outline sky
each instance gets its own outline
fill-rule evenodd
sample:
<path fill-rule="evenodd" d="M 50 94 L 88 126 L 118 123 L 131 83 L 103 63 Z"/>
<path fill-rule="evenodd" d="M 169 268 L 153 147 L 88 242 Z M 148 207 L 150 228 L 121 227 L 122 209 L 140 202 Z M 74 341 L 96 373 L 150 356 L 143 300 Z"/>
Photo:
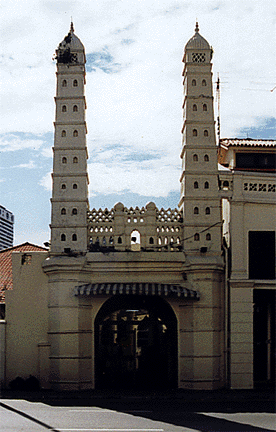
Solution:
<path fill-rule="evenodd" d="M 69 30 L 72 17 L 76 34 L 85 46 L 87 61 L 86 68 L 87 134 L 90 208 L 110 208 L 120 201 L 126 206 L 142 206 L 153 200 L 159 208 L 176 208 L 179 201 L 180 163 L 183 91 L 182 62 L 184 46 L 194 33 L 195 21 L 199 22 L 200 34 L 214 47 L 213 74 L 214 88 L 219 73 L 221 85 L 220 98 L 221 137 L 276 139 L 276 4 L 274 0 L 93 0 L 2 0 L 0 8 L 1 21 L 0 166 L 0 204 L 15 214 L 15 245 L 28 241 L 40 245 L 49 240 L 52 157 L 56 67 L 53 57 L 57 47 Z M 214 104 L 217 117 L 217 98 L 214 90 Z"/>

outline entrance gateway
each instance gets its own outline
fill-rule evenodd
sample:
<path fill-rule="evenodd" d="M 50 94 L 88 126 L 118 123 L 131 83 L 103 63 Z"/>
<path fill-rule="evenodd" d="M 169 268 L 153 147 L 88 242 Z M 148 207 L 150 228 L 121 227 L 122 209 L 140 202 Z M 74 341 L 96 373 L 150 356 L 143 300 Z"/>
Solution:
<path fill-rule="evenodd" d="M 218 184 L 217 149 L 214 122 L 212 83 L 212 47 L 199 33 L 198 24 L 193 37 L 185 45 L 183 78 L 185 95 L 183 117 L 181 157 L 180 198 L 177 208 L 158 208 L 152 201 L 142 207 L 127 207 L 119 202 L 111 208 L 89 209 L 85 108 L 85 50 L 72 25 L 69 33 L 59 45 L 57 51 L 57 82 L 52 205 L 50 256 L 42 266 L 49 279 L 49 366 L 51 387 L 59 390 L 116 387 L 144 388 L 173 387 L 192 389 L 213 389 L 225 386 L 224 275 L 224 258 L 222 252 L 222 231 L 221 196 Z"/>
<path fill-rule="evenodd" d="M 104 303 L 97 315 L 95 322 L 95 368 L 96 388 L 117 388 L 132 389 L 173 388 L 177 387 L 177 321 L 173 310 L 165 300 L 159 297 L 137 296 L 128 296 L 122 295 L 111 298 Z"/>
<path fill-rule="evenodd" d="M 32 253 L 32 261 L 27 263 L 19 254 L 13 254 L 13 290 L 6 290 L 7 324 L 2 340 L 6 342 L 6 355 L 0 367 L 6 385 L 17 376 L 27 378 L 30 374 L 38 377 L 42 387 L 57 390 L 85 390 L 114 385 L 114 379 L 132 386 L 174 386 L 176 374 L 178 388 L 198 390 L 213 390 L 229 385 L 234 389 L 244 389 L 275 382 L 275 210 L 275 178 L 270 160 L 276 144 L 274 140 L 234 139 L 216 139 L 213 103 L 212 63 L 213 49 L 201 35 L 197 23 L 195 33 L 185 45 L 183 79 L 184 90 L 180 188 L 180 198 L 177 208 L 158 208 L 152 201 L 143 207 L 126 207 L 121 202 L 111 208 L 89 209 L 86 133 L 85 68 L 86 59 L 84 46 L 75 34 L 72 22 L 70 30 L 56 50 L 57 70 L 55 129 L 52 180 L 51 246 L 49 252 Z M 22 347 L 17 340 L 24 341 L 25 363 L 21 363 Z M 160 148 L 166 148 L 166 137 L 160 133 Z M 198 295 L 179 296 L 185 289 Z M 26 306 L 29 314 L 17 313 Z M 262 161 L 255 158 L 256 148 Z M 92 179 L 91 190 L 95 191 Z"/>
<path fill-rule="evenodd" d="M 166 299 L 199 299 L 199 293 L 176 284 L 144 283 L 92 283 L 76 287 L 75 296 L 97 298 L 101 305 L 95 315 L 94 332 L 95 388 L 152 389 L 176 388 L 178 377 L 178 357 L 177 318 L 173 309 Z M 105 301 L 107 294 L 109 298 Z"/>

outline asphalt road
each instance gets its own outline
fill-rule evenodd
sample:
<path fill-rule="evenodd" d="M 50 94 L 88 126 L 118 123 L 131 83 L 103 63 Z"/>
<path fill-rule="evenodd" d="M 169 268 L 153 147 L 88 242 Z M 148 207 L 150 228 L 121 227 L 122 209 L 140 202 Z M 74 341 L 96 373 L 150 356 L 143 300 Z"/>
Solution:
<path fill-rule="evenodd" d="M 80 400 L 58 400 L 41 402 L 29 401 L 22 399 L 0 399 L 0 432 L 44 432 L 48 431 L 59 432 L 177 432 L 194 431 L 205 432 L 232 431 L 263 432 L 276 431 L 276 415 L 273 411 L 273 405 L 269 401 L 251 400 L 228 401 L 200 400 L 191 400 L 156 398 L 148 398 L 142 396 L 116 399 L 103 399 L 86 401 Z"/>

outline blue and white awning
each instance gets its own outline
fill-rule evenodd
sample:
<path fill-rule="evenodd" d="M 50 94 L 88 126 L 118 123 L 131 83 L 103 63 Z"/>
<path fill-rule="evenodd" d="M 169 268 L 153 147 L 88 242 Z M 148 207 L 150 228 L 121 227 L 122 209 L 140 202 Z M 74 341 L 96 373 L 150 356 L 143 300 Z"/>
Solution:
<path fill-rule="evenodd" d="M 144 283 L 91 283 L 82 285 L 76 286 L 74 292 L 74 296 L 84 296 L 117 295 L 139 295 L 168 297 L 194 299 L 199 300 L 200 296 L 198 291 L 192 290 L 177 284 Z"/>

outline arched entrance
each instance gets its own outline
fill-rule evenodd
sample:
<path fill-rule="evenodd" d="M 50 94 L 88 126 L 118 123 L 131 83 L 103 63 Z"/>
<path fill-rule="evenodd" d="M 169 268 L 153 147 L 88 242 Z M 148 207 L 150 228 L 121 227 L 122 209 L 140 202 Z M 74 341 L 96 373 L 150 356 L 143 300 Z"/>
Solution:
<path fill-rule="evenodd" d="M 97 388 L 123 388 L 132 389 L 172 388 L 177 387 L 177 322 L 176 317 L 171 307 L 163 298 L 155 296 L 115 295 L 104 303 L 97 315 L 95 322 L 95 375 Z"/>

